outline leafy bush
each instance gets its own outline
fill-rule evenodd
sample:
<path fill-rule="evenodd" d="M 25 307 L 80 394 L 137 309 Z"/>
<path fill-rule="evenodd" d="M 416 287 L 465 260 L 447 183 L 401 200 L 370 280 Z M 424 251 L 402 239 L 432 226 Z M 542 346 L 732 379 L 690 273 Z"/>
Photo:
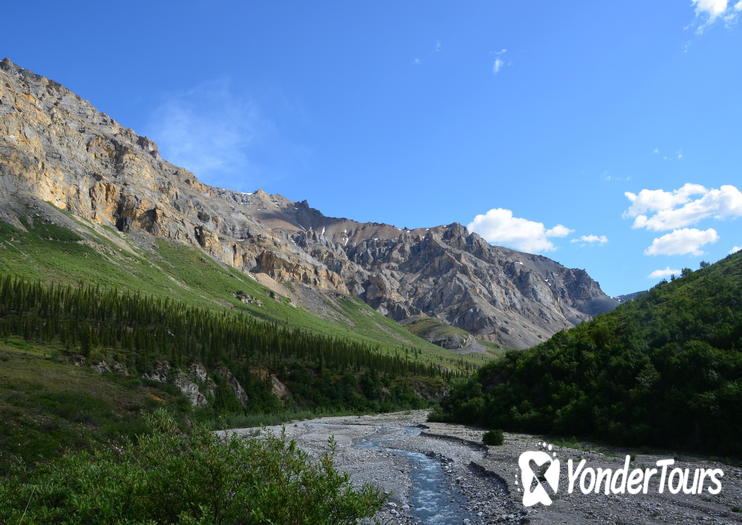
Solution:
<path fill-rule="evenodd" d="M 484 444 L 491 446 L 498 446 L 503 444 L 504 440 L 503 431 L 499 429 L 495 429 L 489 431 L 484 434 L 482 439 Z"/>
<path fill-rule="evenodd" d="M 32 472 L 20 467 L 0 484 L 0 522 L 49 524 L 54 523 L 191 523 L 195 524 L 310 523 L 354 523 L 357 518 L 374 515 L 386 498 L 370 485 L 354 490 L 349 483 L 347 474 L 341 474 L 333 467 L 331 451 L 315 463 L 291 441 L 267 435 L 245 439 L 236 436 L 220 437 L 200 425 L 183 434 L 174 419 L 160 410 L 150 421 L 150 432 L 120 447 L 111 445 L 92 452 L 71 453 Z"/>

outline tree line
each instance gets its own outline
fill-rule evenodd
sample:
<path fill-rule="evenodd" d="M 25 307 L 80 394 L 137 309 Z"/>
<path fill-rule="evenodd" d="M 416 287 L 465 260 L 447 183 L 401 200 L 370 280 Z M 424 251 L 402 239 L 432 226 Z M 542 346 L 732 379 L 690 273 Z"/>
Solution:
<path fill-rule="evenodd" d="M 395 348 L 391 356 L 375 345 L 328 336 L 258 320 L 240 313 L 210 310 L 186 305 L 170 299 L 153 297 L 129 291 L 107 289 L 99 286 L 81 284 L 77 286 L 27 281 L 8 275 L 0 276 L 0 336 L 18 335 L 29 341 L 58 344 L 87 356 L 99 349 L 120 350 L 129 368 L 141 372 L 149 371 L 157 360 L 166 360 L 177 368 L 193 361 L 200 361 L 208 368 L 237 361 L 273 369 L 291 360 L 306 362 L 318 368 L 339 371 L 356 371 L 372 369 L 379 373 L 406 376 L 448 377 L 453 373 L 447 368 L 410 359 L 415 353 L 415 349 Z"/>

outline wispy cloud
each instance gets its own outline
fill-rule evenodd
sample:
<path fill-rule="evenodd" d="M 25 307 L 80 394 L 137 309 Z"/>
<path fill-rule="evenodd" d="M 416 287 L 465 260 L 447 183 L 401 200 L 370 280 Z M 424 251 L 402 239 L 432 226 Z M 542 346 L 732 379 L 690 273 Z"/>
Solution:
<path fill-rule="evenodd" d="M 729 254 L 733 254 L 741 250 L 742 250 L 742 246 L 734 246 L 730 249 Z M 742 4 L 742 1 L 739 3 Z"/>
<path fill-rule="evenodd" d="M 414 57 L 411 62 L 414 65 L 421 65 L 425 61 L 427 62 L 432 56 L 436 54 L 441 52 L 442 48 L 442 44 L 440 40 L 436 40 L 434 45 L 431 51 L 430 51 L 423 56 L 426 58 L 421 58 L 420 56 Z"/>
<path fill-rule="evenodd" d="M 611 175 L 607 170 L 602 173 L 602 179 L 606 182 L 630 182 L 633 178 L 630 176 L 621 176 Z"/>
<path fill-rule="evenodd" d="M 667 161 L 678 160 L 682 160 L 686 157 L 682 150 L 677 150 L 671 153 L 666 152 L 662 152 L 659 148 L 654 148 L 652 152 L 655 155 L 659 156 L 663 160 Z"/>
<path fill-rule="evenodd" d="M 560 224 L 548 229 L 543 223 L 513 216 L 512 210 L 497 208 L 488 210 L 485 214 L 478 214 L 467 227 L 469 231 L 477 233 L 489 242 L 508 246 L 523 251 L 533 253 L 552 251 L 557 248 L 549 238 L 565 237 L 574 231 Z"/>
<path fill-rule="evenodd" d="M 495 57 L 492 66 L 492 73 L 495 75 L 499 74 L 504 68 L 511 64 L 506 60 L 505 56 L 508 50 L 503 48 L 495 53 Z"/>
<path fill-rule="evenodd" d="M 255 185 L 252 170 L 252 153 L 257 144 L 272 132 L 272 124 L 261 117 L 257 107 L 250 97 L 235 91 L 227 78 L 203 83 L 189 90 L 169 94 L 156 108 L 149 121 L 147 132 L 158 144 L 163 157 L 177 165 L 184 167 L 213 183 L 228 180 L 231 187 L 240 187 L 249 184 Z"/>

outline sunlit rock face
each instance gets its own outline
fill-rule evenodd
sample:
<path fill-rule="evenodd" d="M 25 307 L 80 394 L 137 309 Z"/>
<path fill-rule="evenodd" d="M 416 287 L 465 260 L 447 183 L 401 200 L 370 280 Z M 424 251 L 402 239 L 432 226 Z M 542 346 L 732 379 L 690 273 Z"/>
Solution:
<path fill-rule="evenodd" d="M 193 174 L 162 159 L 154 142 L 124 127 L 58 83 L 24 69 L 5 59 L 0 64 L 0 218 L 22 227 L 19 218 L 45 201 L 77 216 L 114 228 L 137 242 L 146 243 L 153 236 L 198 247 L 212 257 L 245 272 L 264 273 L 281 282 L 300 283 L 326 292 L 356 295 L 396 321 L 423 313 L 515 349 L 530 346 L 615 306 L 585 271 L 566 268 L 547 258 L 493 246 L 458 224 L 405 231 L 390 225 L 327 217 L 304 202 L 296 202 L 260 191 L 247 194 L 204 185 Z"/>

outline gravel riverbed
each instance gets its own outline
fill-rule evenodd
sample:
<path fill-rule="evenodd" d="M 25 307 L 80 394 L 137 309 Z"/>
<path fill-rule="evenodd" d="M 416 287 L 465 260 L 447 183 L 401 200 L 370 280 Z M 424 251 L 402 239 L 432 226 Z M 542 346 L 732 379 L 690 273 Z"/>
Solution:
<path fill-rule="evenodd" d="M 328 450 L 328 438 L 333 435 L 337 444 L 335 462 L 338 469 L 349 473 L 353 485 L 372 483 L 389 493 L 389 501 L 370 523 L 395 524 L 429 523 L 433 524 L 536 523 L 586 524 L 591 523 L 627 524 L 662 523 L 742 523 L 742 468 L 710 459 L 676 454 L 645 454 L 585 444 L 576 448 L 553 446 L 553 451 L 563 464 L 560 485 L 551 505 L 522 506 L 518 472 L 518 458 L 523 451 L 538 450 L 544 439 L 540 436 L 506 433 L 503 446 L 488 447 L 481 444 L 483 431 L 466 426 L 427 422 L 427 412 L 422 410 L 366 416 L 331 417 L 288 423 L 282 426 L 266 427 L 269 432 L 279 433 L 285 428 L 286 436 L 315 458 Z M 677 467 L 688 468 L 723 469 L 722 490 L 717 496 L 706 493 L 694 495 L 663 493 L 651 489 L 648 494 L 627 495 L 583 494 L 578 490 L 571 494 L 566 493 L 566 461 L 572 458 L 576 464 L 584 458 L 589 466 L 617 469 L 623 467 L 626 454 L 632 454 L 631 468 L 655 467 L 655 461 L 664 458 L 675 458 Z M 248 435 L 255 429 L 233 429 L 229 431 Z"/>

